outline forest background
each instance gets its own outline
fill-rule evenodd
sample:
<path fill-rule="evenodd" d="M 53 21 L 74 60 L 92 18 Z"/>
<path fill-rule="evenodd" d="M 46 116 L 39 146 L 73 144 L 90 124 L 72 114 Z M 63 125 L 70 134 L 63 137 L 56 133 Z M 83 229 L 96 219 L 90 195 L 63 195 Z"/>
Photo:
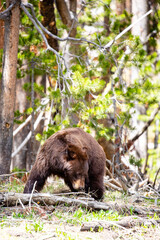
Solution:
<path fill-rule="evenodd" d="M 82 1 L 70 0 L 66 1 L 62 0 L 55 1 L 51 0 L 31 1 L 9 1 L 1 1 L 0 28 L 0 46 L 1 50 L 0 65 L 1 70 L 0 79 L 1 88 L 0 95 L 0 175 L 6 174 L 11 171 L 30 170 L 33 164 L 40 145 L 52 134 L 65 127 L 80 127 L 94 136 L 103 147 L 108 160 L 107 167 L 114 175 L 114 167 L 125 168 L 129 165 L 141 176 L 147 175 L 153 182 L 160 169 L 159 133 L 160 73 L 159 18 L 160 14 L 159 1 L 135 0 L 112 0 L 94 1 L 90 0 Z"/>

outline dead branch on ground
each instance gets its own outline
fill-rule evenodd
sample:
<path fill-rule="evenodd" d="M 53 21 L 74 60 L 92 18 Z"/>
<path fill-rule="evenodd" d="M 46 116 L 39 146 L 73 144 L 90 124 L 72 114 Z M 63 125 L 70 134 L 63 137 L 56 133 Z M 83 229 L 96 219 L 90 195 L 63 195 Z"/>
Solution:
<path fill-rule="evenodd" d="M 38 203 L 38 204 L 47 205 L 67 204 L 68 206 L 72 206 L 85 207 L 86 209 L 105 210 L 105 211 L 109 209 L 109 206 L 106 204 L 102 202 L 95 201 L 92 199 L 86 198 L 85 200 L 81 200 L 73 198 L 69 198 L 61 196 L 59 196 L 43 193 L 32 194 L 32 197 L 31 194 L 15 193 L 0 193 L 0 205 L 5 206 L 14 206 L 18 204 L 20 199 L 22 204 L 24 205 L 29 204 L 30 201 Z"/>
<path fill-rule="evenodd" d="M 133 214 L 142 215 L 147 217 L 149 215 L 160 214 L 160 209 L 155 207 L 139 207 L 127 204 L 118 204 L 117 202 L 113 204 L 111 203 L 105 203 L 96 201 L 91 198 L 80 199 L 73 197 L 60 196 L 58 195 L 43 193 L 35 193 L 33 195 L 29 194 L 17 193 L 13 193 L 9 192 L 11 193 L 0 193 L 0 206 L 7 207 L 11 207 L 16 206 L 20 204 L 24 208 L 25 204 L 29 206 L 31 200 L 32 207 L 35 204 L 39 206 L 41 205 L 50 206 L 64 205 L 70 207 L 68 206 L 82 207 L 89 210 L 95 210 L 97 211 L 102 210 L 107 211 L 109 210 L 116 211 L 120 214 L 126 214 L 128 215 Z M 70 194 L 72 194 L 71 191 Z"/>
<path fill-rule="evenodd" d="M 147 227 L 151 226 L 155 226 L 159 224 L 160 223 L 159 219 L 158 221 L 152 219 L 139 217 L 137 216 L 129 216 L 125 217 L 122 217 L 124 218 L 118 221 L 105 221 L 89 222 L 83 223 L 81 227 L 81 231 L 92 231 L 90 230 L 97 232 L 102 228 L 105 229 L 110 229 L 112 227 L 117 227 L 125 229 L 127 228 L 131 228 L 135 226 L 142 226 L 142 225 Z"/>

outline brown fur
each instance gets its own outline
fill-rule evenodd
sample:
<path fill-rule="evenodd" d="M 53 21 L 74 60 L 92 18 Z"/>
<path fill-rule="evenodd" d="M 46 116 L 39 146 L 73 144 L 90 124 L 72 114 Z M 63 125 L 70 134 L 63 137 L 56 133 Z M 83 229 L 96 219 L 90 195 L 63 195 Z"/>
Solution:
<path fill-rule="evenodd" d="M 47 178 L 51 175 L 56 175 L 64 179 L 65 183 L 70 187 L 71 191 L 76 191 L 84 188 L 86 192 L 90 191 L 95 199 L 100 199 L 103 197 L 104 187 L 103 180 L 105 165 L 105 154 L 102 148 L 93 137 L 79 128 L 70 128 L 68 129 L 62 130 L 54 134 L 49 138 L 46 141 L 42 147 L 38 155 L 35 163 L 32 169 L 24 190 L 24 193 L 31 193 L 35 182 L 36 182 L 35 190 L 40 191 L 43 187 Z"/>

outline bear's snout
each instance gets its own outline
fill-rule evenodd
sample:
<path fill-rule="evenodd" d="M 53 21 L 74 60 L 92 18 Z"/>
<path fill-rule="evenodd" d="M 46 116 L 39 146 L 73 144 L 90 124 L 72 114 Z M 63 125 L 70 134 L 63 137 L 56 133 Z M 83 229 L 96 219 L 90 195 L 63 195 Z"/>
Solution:
<path fill-rule="evenodd" d="M 85 188 L 85 180 L 83 179 L 76 179 L 78 180 L 74 180 L 72 183 L 73 188 L 76 190 L 84 190 Z"/>

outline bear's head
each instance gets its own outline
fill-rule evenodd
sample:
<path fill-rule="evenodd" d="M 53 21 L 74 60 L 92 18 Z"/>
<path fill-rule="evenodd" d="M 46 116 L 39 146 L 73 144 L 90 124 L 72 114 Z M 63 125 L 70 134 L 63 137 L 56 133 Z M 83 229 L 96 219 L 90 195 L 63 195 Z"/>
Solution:
<path fill-rule="evenodd" d="M 80 190 L 84 190 L 85 188 L 85 184 L 88 179 L 88 168 L 89 170 L 88 161 L 88 156 L 86 152 L 86 148 L 76 144 L 68 144 L 67 148 L 65 152 L 65 158 L 64 171 L 65 181 L 70 187 L 72 189 L 75 191 Z"/>

